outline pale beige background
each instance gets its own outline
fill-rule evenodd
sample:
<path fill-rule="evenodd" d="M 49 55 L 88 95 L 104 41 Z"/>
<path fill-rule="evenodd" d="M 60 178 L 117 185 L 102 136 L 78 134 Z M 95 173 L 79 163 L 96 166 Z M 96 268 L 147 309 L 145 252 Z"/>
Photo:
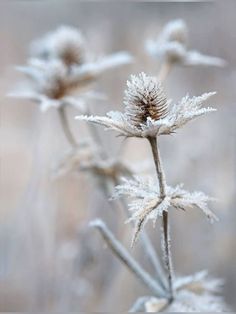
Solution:
<path fill-rule="evenodd" d="M 53 1 L 0 1 L 0 56 L 1 156 L 1 184 L 0 193 L 1 205 L 0 246 L 1 250 L 0 265 L 0 311 L 66 311 L 127 310 L 137 297 L 150 293 L 111 255 L 96 232 L 86 229 L 90 218 L 100 216 L 104 218 L 120 239 L 129 246 L 131 231 L 127 225 L 123 226 L 124 217 L 118 212 L 114 213 L 109 204 L 88 175 L 69 175 L 53 182 L 49 176 L 51 167 L 69 147 L 59 127 L 57 113 L 53 110 L 41 115 L 36 105 L 29 102 L 5 98 L 6 94 L 18 83 L 22 76 L 14 71 L 14 65 L 23 64 L 27 57 L 27 47 L 31 40 L 63 24 L 79 27 L 87 36 L 89 46 L 95 54 L 101 55 L 119 50 L 129 50 L 137 59 L 135 64 L 105 74 L 95 87 L 109 94 L 109 103 L 92 105 L 95 113 L 104 113 L 108 110 L 122 107 L 123 90 L 128 76 L 141 70 L 156 75 L 159 64 L 145 55 L 143 45 L 145 38 L 157 34 L 164 23 L 175 18 L 184 18 L 190 29 L 189 46 L 226 59 L 228 64 L 227 68 L 175 68 L 165 85 L 168 94 L 173 100 L 177 100 L 188 92 L 191 96 L 214 90 L 219 91 L 212 101 L 219 111 L 187 126 L 175 136 L 161 139 L 161 149 L 169 183 L 185 182 L 185 188 L 202 190 L 220 200 L 211 206 L 220 217 L 220 222 L 212 226 L 197 211 L 184 214 L 173 212 L 171 219 L 173 256 L 176 272 L 184 275 L 207 268 L 211 274 L 225 279 L 224 295 L 228 303 L 235 308 L 236 273 L 235 226 L 236 213 L 235 208 L 235 161 L 236 69 L 236 24 L 235 19 L 236 3 L 232 1 L 205 3 L 157 3 Z M 132 162 L 148 157 L 150 153 L 145 141 L 129 140 L 126 145 L 124 157 Z M 119 140 L 112 135 L 103 132 L 102 127 L 99 131 L 111 153 L 115 153 Z M 86 135 L 86 127 L 72 120 L 76 112 L 71 111 L 70 116 L 75 134 L 79 139 Z M 147 228 L 159 250 L 159 232 L 149 224 Z M 139 246 L 132 252 L 146 263 Z"/>

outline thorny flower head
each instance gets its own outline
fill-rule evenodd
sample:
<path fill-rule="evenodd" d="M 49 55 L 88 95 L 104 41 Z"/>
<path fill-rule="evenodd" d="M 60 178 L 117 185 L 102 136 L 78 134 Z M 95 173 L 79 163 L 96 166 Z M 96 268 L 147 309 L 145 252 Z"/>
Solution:
<path fill-rule="evenodd" d="M 217 279 L 209 277 L 207 271 L 202 271 L 195 274 L 185 277 L 180 277 L 175 279 L 173 283 L 173 287 L 175 291 L 175 296 L 173 300 L 170 305 L 168 299 L 163 298 L 149 297 L 144 297 L 140 299 L 140 302 L 135 302 L 139 304 L 139 311 L 150 312 L 219 312 L 226 311 L 227 307 L 223 300 L 219 295 L 221 291 L 223 283 L 221 279 Z"/>
<path fill-rule="evenodd" d="M 29 81 L 25 87 L 21 87 L 9 94 L 10 96 L 29 99 L 39 104 L 42 111 L 45 111 L 52 107 L 58 108 L 64 105 L 71 105 L 83 111 L 86 98 L 97 97 L 96 93 L 88 92 L 84 92 L 77 96 L 72 95 L 79 89 L 77 80 L 67 72 L 67 68 L 60 60 L 42 61 L 35 59 L 30 61 L 27 66 L 18 67 L 17 69 L 28 77 Z"/>
<path fill-rule="evenodd" d="M 205 108 L 202 108 L 202 104 L 212 96 L 214 92 L 204 94 L 200 96 L 190 98 L 188 95 L 183 98 L 176 104 L 171 104 L 171 101 L 167 99 L 161 85 L 155 77 L 148 76 L 144 73 L 140 73 L 138 76 L 132 75 L 130 81 L 128 81 L 124 99 L 125 111 L 124 113 L 111 111 L 105 117 L 95 116 L 78 116 L 77 119 L 85 120 L 102 125 L 109 129 L 115 130 L 125 137 L 156 137 L 157 135 L 170 134 L 187 123 L 189 121 L 208 112 L 215 111 L 215 109 L 209 107 Z"/>
<path fill-rule="evenodd" d="M 174 187 L 167 186 L 166 194 L 165 197 L 161 197 L 159 192 L 152 178 L 144 179 L 135 175 L 134 179 L 123 179 L 123 184 L 116 186 L 116 191 L 114 197 L 126 196 L 133 199 L 129 205 L 129 209 L 132 213 L 131 218 L 127 221 L 135 221 L 135 229 L 132 244 L 134 244 L 145 223 L 149 220 L 151 220 L 155 223 L 158 217 L 161 217 L 165 211 L 169 211 L 171 207 L 184 211 L 194 207 L 200 209 L 208 218 L 212 222 L 218 220 L 216 216 L 208 207 L 207 202 L 213 200 L 202 192 L 195 192 L 191 193 L 183 189 L 181 184 Z"/>
<path fill-rule="evenodd" d="M 30 48 L 33 58 L 37 58 L 45 60 L 51 60 L 58 59 L 64 63 L 68 66 L 75 65 L 80 65 L 86 62 L 87 57 L 87 53 L 85 40 L 81 32 L 74 27 L 66 26 L 61 26 L 54 31 L 47 34 L 41 38 L 37 40 L 32 43 Z"/>
<path fill-rule="evenodd" d="M 174 20 L 168 23 L 167 24 L 157 39 L 150 39 L 146 42 L 145 47 L 147 51 L 152 57 L 164 59 L 165 61 L 186 66 L 218 66 L 220 67 L 225 66 L 226 63 L 223 59 L 206 55 L 194 50 L 187 50 L 187 44 L 188 30 L 186 25 L 183 20 L 177 19 L 179 20 Z"/>
<path fill-rule="evenodd" d="M 90 92 L 83 94 L 82 89 L 90 87 L 92 83 L 98 79 L 101 74 L 110 69 L 123 65 L 131 63 L 133 59 L 129 53 L 123 51 L 116 53 L 94 60 L 90 60 L 85 48 L 84 40 L 80 32 L 73 28 L 64 26 L 46 36 L 33 44 L 32 49 L 33 58 L 29 60 L 26 66 L 17 67 L 17 69 L 27 75 L 30 80 L 29 86 L 9 94 L 16 97 L 28 98 L 41 104 L 42 111 L 52 107 L 59 107 L 65 104 L 73 105 L 83 111 L 86 101 L 86 97 L 90 97 L 97 98 L 98 94 Z M 81 97 L 72 97 L 75 90 L 81 94 Z"/>

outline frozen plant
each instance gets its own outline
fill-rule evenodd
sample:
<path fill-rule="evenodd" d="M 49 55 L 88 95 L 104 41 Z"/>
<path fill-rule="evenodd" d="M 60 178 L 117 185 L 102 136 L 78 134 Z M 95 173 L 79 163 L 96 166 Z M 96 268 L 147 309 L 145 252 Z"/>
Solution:
<path fill-rule="evenodd" d="M 39 39 L 35 41 L 31 46 L 31 55 L 26 65 L 16 67 L 16 69 L 26 75 L 28 81 L 9 94 L 10 96 L 28 99 L 40 105 L 40 108 L 43 112 L 53 107 L 57 109 L 59 114 L 62 127 L 69 142 L 73 148 L 78 146 L 70 129 L 66 114 L 65 107 L 72 106 L 84 113 L 88 112 L 87 100 L 92 98 L 101 99 L 101 94 L 94 92 L 91 88 L 91 83 L 95 82 L 105 71 L 114 68 L 131 63 L 134 58 L 127 52 L 123 51 L 99 58 L 91 58 L 91 54 L 86 47 L 85 39 L 79 30 L 68 26 L 63 26 Z"/>
<path fill-rule="evenodd" d="M 178 19 L 168 22 L 164 27 L 162 31 L 157 38 L 153 39 L 148 39 L 145 44 L 145 48 L 148 54 L 152 57 L 156 59 L 164 61 L 162 68 L 159 75 L 160 80 L 164 79 L 170 70 L 173 65 L 190 66 L 213 66 L 222 67 L 226 65 L 226 61 L 220 58 L 207 55 L 200 52 L 196 50 L 189 50 L 187 46 L 188 38 L 188 29 L 186 23 L 182 19 Z"/>
<path fill-rule="evenodd" d="M 125 112 L 123 113 L 115 111 L 108 112 L 105 117 L 95 116 L 78 116 L 77 119 L 89 121 L 97 124 L 104 125 L 107 129 L 111 129 L 118 132 L 121 135 L 127 137 L 154 138 L 158 135 L 172 134 L 179 128 L 197 117 L 209 112 L 215 111 L 215 109 L 210 107 L 203 108 L 202 105 L 216 92 L 206 93 L 197 97 L 189 97 L 188 95 L 184 97 L 176 104 L 171 104 L 171 100 L 167 100 L 162 86 L 155 77 L 148 76 L 143 72 L 136 76 L 132 74 L 130 81 L 127 81 L 127 87 L 124 98 Z"/>
<path fill-rule="evenodd" d="M 192 292 L 185 289 L 184 284 L 180 289 L 175 283 L 173 271 L 170 247 L 169 216 L 171 206 L 176 209 L 183 210 L 194 207 L 198 208 L 212 221 L 217 220 L 216 216 L 208 207 L 208 201 L 212 199 L 201 192 L 195 192 L 191 193 L 183 189 L 181 184 L 175 187 L 170 187 L 166 182 L 165 173 L 162 164 L 157 139 L 159 135 L 166 134 L 171 134 L 183 126 L 188 122 L 198 117 L 216 110 L 210 107 L 203 108 L 202 105 L 213 93 L 202 94 L 202 96 L 190 98 L 189 96 L 184 97 L 178 104 L 172 104 L 166 97 L 163 88 L 156 78 L 148 76 L 144 72 L 136 76 L 131 76 L 131 80 L 127 82 L 127 88 L 124 101 L 125 109 L 125 113 L 115 112 L 108 113 L 106 117 L 92 116 L 79 116 L 78 119 L 102 125 L 109 129 L 117 131 L 121 136 L 130 137 L 146 138 L 150 144 L 157 175 L 157 184 L 150 179 L 146 181 L 141 178 L 136 177 L 132 180 L 124 179 L 123 184 L 117 185 L 115 196 L 131 196 L 134 200 L 130 203 L 129 208 L 133 213 L 131 217 L 128 221 L 135 221 L 135 228 L 132 246 L 137 239 L 138 234 L 143 230 L 144 223 L 151 218 L 155 222 L 159 216 L 162 220 L 162 240 L 163 260 L 166 271 L 168 285 L 163 287 L 166 294 L 165 299 L 165 307 L 172 307 L 174 312 L 177 309 L 181 312 L 181 305 L 185 310 L 194 311 L 198 309 L 196 305 L 202 299 L 200 310 L 211 309 L 220 310 L 220 306 L 216 306 L 217 302 L 215 297 L 211 294 L 205 294 L 200 297 Z M 104 237 L 104 228 L 99 228 Z M 163 294 L 159 295 L 163 305 Z M 108 241 L 114 244 L 111 236 Z"/>
<path fill-rule="evenodd" d="M 184 211 L 194 207 L 200 209 L 208 218 L 212 222 L 219 220 L 214 213 L 208 208 L 207 202 L 213 200 L 202 192 L 195 192 L 191 193 L 181 188 L 184 185 L 179 185 L 175 187 L 166 186 L 166 194 L 164 198 L 160 198 L 160 193 L 156 191 L 155 182 L 149 177 L 146 181 L 141 177 L 137 176 L 133 179 L 123 178 L 123 184 L 116 186 L 116 190 L 115 197 L 119 197 L 125 195 L 134 199 L 129 205 L 129 209 L 134 214 L 127 220 L 130 221 L 134 220 L 136 222 L 136 226 L 132 243 L 136 241 L 138 235 L 146 221 L 153 220 L 154 224 L 158 218 L 163 216 L 163 213 L 168 211 L 172 207 L 178 210 L 182 210 Z"/>

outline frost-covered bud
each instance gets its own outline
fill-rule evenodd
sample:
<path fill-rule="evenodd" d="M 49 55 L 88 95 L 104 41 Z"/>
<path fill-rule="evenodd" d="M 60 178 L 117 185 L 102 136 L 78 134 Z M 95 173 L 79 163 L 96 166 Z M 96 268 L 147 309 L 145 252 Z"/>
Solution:
<path fill-rule="evenodd" d="M 136 76 L 134 75 L 131 76 L 131 80 L 127 82 L 127 89 L 125 92 L 125 98 L 124 102 L 125 106 L 125 113 L 127 117 L 134 126 L 139 128 L 146 123 L 148 118 L 150 118 L 156 121 L 162 119 L 167 115 L 168 111 L 168 102 L 162 87 L 155 77 L 148 76 L 143 72 Z"/>

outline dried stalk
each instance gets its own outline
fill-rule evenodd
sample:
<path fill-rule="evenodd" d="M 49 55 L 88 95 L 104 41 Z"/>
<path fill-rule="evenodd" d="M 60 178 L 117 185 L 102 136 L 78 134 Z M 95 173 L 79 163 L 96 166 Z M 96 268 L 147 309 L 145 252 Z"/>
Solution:
<path fill-rule="evenodd" d="M 168 277 L 168 282 L 170 297 L 170 301 L 172 301 L 173 297 L 173 283 L 172 264 L 170 248 L 169 226 L 168 217 L 168 213 L 169 212 L 165 211 L 163 213 L 163 217 L 162 221 L 163 225 L 163 240 L 164 251 L 163 253 L 165 266 L 168 273 L 167 275 Z M 154 138 L 149 138 L 149 140 L 151 147 L 157 175 L 158 179 L 160 194 L 160 198 L 163 199 L 166 197 L 166 183 L 165 174 L 162 165 L 159 149 L 157 145 L 157 139 L 153 137 Z"/>
<path fill-rule="evenodd" d="M 103 238 L 109 247 L 112 251 L 126 266 L 132 273 L 136 275 L 136 277 L 150 289 L 156 296 L 161 297 L 166 297 L 166 294 L 164 290 L 160 288 L 159 284 L 143 269 L 129 253 L 115 237 L 102 220 L 98 219 L 91 222 L 90 226 L 97 228 L 103 237 Z"/>
<path fill-rule="evenodd" d="M 61 106 L 58 110 L 60 120 L 63 131 L 65 135 L 65 136 L 72 147 L 74 148 L 78 147 L 78 144 L 75 139 L 71 131 L 68 120 L 66 113 L 66 106 Z"/>

